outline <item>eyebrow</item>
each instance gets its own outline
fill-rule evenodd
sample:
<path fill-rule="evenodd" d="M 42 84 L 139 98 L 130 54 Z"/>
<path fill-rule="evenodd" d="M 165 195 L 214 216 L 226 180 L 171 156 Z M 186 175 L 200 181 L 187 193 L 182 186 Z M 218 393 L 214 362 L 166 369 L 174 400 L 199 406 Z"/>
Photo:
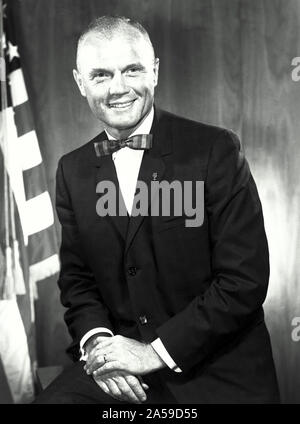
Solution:
<path fill-rule="evenodd" d="M 95 68 L 91 70 L 89 74 L 89 77 L 93 77 L 99 73 L 113 74 L 112 73 L 112 71 L 107 69 L 101 68 Z M 138 63 L 132 63 L 127 65 L 120 71 L 123 72 L 124 72 L 131 68 L 137 68 L 140 70 L 144 70 L 145 68 L 141 63 L 137 62 Z"/>
<path fill-rule="evenodd" d="M 140 64 L 142 63 L 136 62 L 138 63 L 132 63 L 128 65 L 122 70 L 123 72 L 131 68 L 145 69 L 144 65 Z"/>

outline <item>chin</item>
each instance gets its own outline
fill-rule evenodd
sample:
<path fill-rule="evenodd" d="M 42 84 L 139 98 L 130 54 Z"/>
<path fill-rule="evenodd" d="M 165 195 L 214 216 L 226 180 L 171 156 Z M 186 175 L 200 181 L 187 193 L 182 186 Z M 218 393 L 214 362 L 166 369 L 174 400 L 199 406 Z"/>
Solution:
<path fill-rule="evenodd" d="M 138 125 L 139 122 L 141 118 L 137 119 L 134 119 L 118 117 L 109 121 L 109 125 L 113 128 L 115 128 L 121 130 L 125 129 L 129 129 L 137 125 Z"/>

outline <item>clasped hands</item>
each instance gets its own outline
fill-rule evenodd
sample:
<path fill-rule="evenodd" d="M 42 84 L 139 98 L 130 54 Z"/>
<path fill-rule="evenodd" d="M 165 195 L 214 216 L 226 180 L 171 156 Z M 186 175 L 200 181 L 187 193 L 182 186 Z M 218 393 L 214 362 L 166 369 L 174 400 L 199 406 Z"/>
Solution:
<path fill-rule="evenodd" d="M 111 337 L 99 336 L 93 339 L 89 344 L 87 350 L 88 356 L 84 368 L 87 374 L 92 375 L 95 381 L 104 392 L 116 399 L 133 403 L 139 403 L 144 402 L 147 398 L 146 391 L 150 388 L 143 381 L 141 376 L 157 370 L 164 367 L 166 365 L 150 344 L 146 344 L 135 340 L 118 335 Z"/>

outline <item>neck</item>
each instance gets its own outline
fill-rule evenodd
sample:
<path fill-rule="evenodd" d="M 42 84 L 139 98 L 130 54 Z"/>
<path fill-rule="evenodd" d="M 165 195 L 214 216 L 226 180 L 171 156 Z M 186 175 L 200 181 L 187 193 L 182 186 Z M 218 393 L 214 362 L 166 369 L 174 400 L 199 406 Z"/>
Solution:
<path fill-rule="evenodd" d="M 110 134 L 113 138 L 120 139 L 128 138 L 135 130 L 139 125 L 139 124 L 134 127 L 130 128 L 122 129 L 121 130 L 109 127 L 105 127 L 105 131 Z"/>

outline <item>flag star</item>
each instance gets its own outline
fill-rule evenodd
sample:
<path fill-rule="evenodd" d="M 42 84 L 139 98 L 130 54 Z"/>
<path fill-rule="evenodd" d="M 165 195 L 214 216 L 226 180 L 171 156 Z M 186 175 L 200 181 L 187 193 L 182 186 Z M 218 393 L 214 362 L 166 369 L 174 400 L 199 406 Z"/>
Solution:
<path fill-rule="evenodd" d="M 7 18 L 6 12 L 7 4 L 3 4 L 2 7 L 2 14 L 4 18 Z"/>
<path fill-rule="evenodd" d="M 9 40 L 8 43 L 8 47 L 9 61 L 12 61 L 14 57 L 20 57 L 18 52 L 18 48 L 15 44 L 14 46 Z"/>

